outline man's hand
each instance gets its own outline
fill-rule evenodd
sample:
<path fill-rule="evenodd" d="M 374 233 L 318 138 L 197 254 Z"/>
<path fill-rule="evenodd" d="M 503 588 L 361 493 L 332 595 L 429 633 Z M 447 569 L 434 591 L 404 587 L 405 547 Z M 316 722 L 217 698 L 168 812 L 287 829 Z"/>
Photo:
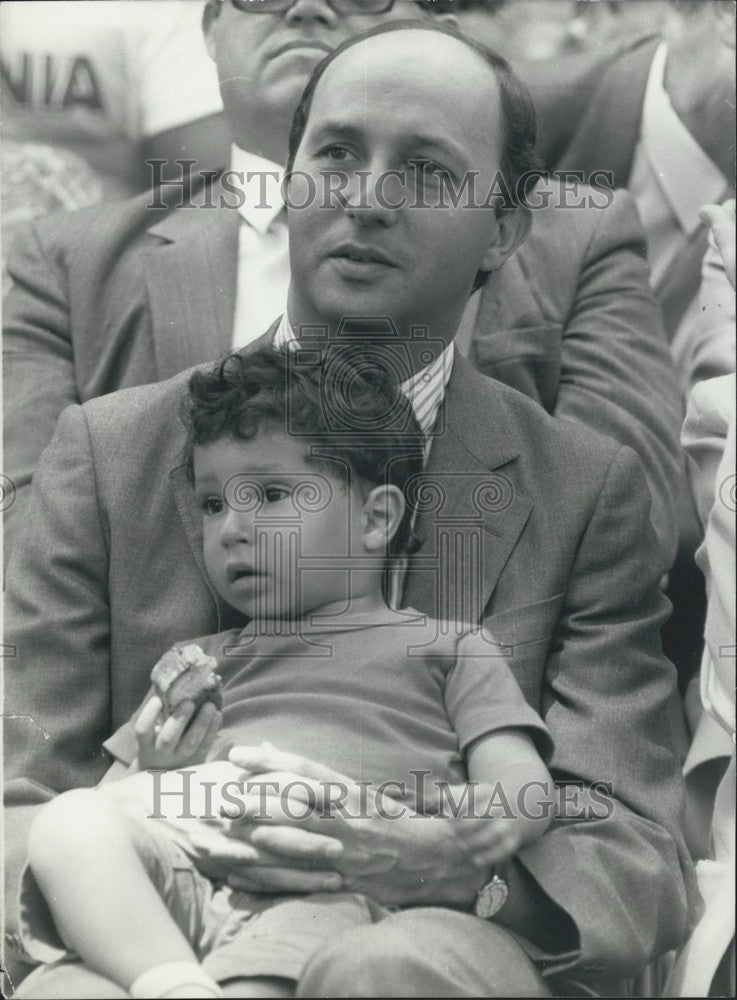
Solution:
<path fill-rule="evenodd" d="M 222 724 L 222 715 L 212 703 L 207 701 L 196 711 L 193 701 L 184 701 L 162 722 L 162 702 L 155 694 L 145 705 L 135 722 L 135 732 L 138 746 L 137 765 L 139 770 L 158 769 L 174 769 L 203 762 Z"/>
<path fill-rule="evenodd" d="M 230 752 L 230 760 L 243 770 L 246 793 L 234 814 L 228 836 L 255 848 L 259 856 L 228 880 L 232 886 L 250 891 L 297 892 L 341 890 L 365 892 L 384 905 L 434 903 L 469 908 L 478 889 L 488 878 L 491 866 L 500 854 L 500 844 L 490 835 L 494 821 L 471 817 L 454 818 L 420 815 L 406 802 L 310 760 L 263 745 L 259 747 L 237 747 Z"/>

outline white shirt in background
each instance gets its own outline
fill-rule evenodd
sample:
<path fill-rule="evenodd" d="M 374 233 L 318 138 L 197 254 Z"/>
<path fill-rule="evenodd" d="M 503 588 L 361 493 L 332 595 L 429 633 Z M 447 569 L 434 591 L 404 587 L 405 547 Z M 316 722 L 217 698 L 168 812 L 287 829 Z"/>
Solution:
<path fill-rule="evenodd" d="M 242 191 L 243 203 L 238 210 L 241 217 L 239 236 L 237 289 L 233 333 L 233 348 L 237 349 L 247 345 L 267 331 L 270 325 L 285 312 L 290 271 L 289 264 L 287 217 L 281 192 L 284 169 L 276 163 L 233 145 L 231 156 L 231 171 L 228 176 L 230 185 Z"/>
<path fill-rule="evenodd" d="M 0 4 L 0 57 L 2 61 L 2 136 L 21 142 L 34 142 L 64 147 L 86 160 L 105 183 L 107 197 L 123 197 L 140 187 L 141 158 L 140 141 L 221 111 L 222 105 L 215 66 L 207 53 L 201 25 L 203 0 L 17 0 Z"/>
<path fill-rule="evenodd" d="M 720 202 L 727 188 L 727 182 L 719 169 L 691 135 L 674 110 L 664 86 L 667 46 L 664 42 L 657 49 L 651 66 L 645 94 L 640 135 L 635 151 L 629 187 L 635 199 L 647 238 L 652 288 L 657 289 L 669 266 L 702 223 L 698 218 L 698 211 L 704 204 Z"/>

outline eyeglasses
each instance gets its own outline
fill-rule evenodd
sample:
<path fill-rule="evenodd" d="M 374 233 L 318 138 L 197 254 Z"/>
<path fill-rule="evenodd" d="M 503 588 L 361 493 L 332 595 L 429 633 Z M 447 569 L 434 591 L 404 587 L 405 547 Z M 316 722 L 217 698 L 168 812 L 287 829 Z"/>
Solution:
<path fill-rule="evenodd" d="M 393 8 L 395 0 L 328 0 L 328 4 L 334 12 L 346 15 L 370 15 L 386 13 Z M 241 12 L 259 14 L 283 13 L 296 4 L 297 0 L 231 0 L 232 5 Z"/>

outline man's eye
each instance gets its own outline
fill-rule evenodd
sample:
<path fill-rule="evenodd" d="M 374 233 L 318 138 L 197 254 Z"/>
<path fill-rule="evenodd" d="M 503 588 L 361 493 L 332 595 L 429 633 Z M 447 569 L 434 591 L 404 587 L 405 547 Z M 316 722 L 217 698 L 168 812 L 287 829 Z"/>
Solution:
<path fill-rule="evenodd" d="M 278 487 L 267 487 L 264 491 L 264 498 L 266 503 L 274 503 L 283 499 L 289 495 L 289 491 L 284 488 Z"/>
<path fill-rule="evenodd" d="M 425 179 L 437 178 L 440 175 L 448 177 L 452 176 L 448 169 L 435 161 L 427 159 L 412 159 L 411 164 L 419 176 Z"/>
<path fill-rule="evenodd" d="M 201 507 L 204 514 L 212 516 L 220 513 L 223 508 L 223 502 L 221 498 L 217 497 L 208 497 L 202 502 Z"/>
<path fill-rule="evenodd" d="M 336 144 L 332 144 L 321 149 L 318 155 L 326 158 L 330 160 L 341 162 L 345 160 L 349 154 L 349 151 L 344 147 Z"/>

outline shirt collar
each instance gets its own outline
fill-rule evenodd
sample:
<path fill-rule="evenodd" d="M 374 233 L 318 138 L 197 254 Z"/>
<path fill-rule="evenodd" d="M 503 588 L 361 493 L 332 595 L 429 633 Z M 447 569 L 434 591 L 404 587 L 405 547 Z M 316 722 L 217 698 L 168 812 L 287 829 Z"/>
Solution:
<path fill-rule="evenodd" d="M 400 389 L 412 406 L 416 418 L 426 438 L 430 437 L 440 406 L 443 401 L 448 381 L 452 370 L 454 357 L 454 343 L 451 341 L 437 358 L 427 366 L 414 374 L 400 385 Z M 299 344 L 287 315 L 284 312 L 274 337 L 273 345 L 276 350 L 283 349 L 296 350 Z"/>
<path fill-rule="evenodd" d="M 284 207 L 282 192 L 282 184 L 284 176 L 284 168 L 272 161 L 233 144 L 231 148 L 231 173 L 229 179 L 232 185 L 242 191 L 244 196 L 243 202 L 238 209 L 240 214 L 258 234 L 264 235 Z"/>
<path fill-rule="evenodd" d="M 704 203 L 720 201 L 727 183 L 721 172 L 688 131 L 674 110 L 664 85 L 664 77 L 667 55 L 667 43 L 661 43 L 654 56 L 648 79 L 643 107 L 642 138 L 649 160 L 662 191 L 681 227 L 688 236 L 692 235 L 701 224 L 697 213 Z"/>

